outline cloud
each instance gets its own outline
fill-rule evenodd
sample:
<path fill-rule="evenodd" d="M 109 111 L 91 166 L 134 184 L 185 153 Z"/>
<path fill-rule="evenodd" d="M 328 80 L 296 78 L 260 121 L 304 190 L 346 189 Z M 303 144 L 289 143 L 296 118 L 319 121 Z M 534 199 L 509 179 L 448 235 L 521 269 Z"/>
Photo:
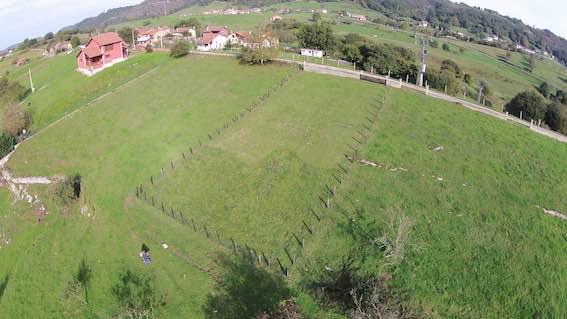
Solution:
<path fill-rule="evenodd" d="M 0 49 L 19 42 L 26 38 L 29 38 L 41 36 L 48 32 L 54 32 L 65 26 L 76 23 L 85 18 L 97 15 L 105 10 L 121 6 L 136 4 L 141 2 L 141 0 L 108 0 L 88 1 L 66 0 L 0 0 L 0 28 L 2 31 L 2 37 L 0 37 Z"/>

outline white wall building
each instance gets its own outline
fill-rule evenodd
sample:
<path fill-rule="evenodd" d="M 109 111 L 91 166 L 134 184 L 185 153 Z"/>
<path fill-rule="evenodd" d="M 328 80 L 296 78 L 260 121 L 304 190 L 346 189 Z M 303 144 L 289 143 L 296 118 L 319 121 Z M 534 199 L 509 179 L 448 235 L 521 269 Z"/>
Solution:
<path fill-rule="evenodd" d="M 309 56 L 313 57 L 322 58 L 324 54 L 325 53 L 321 50 L 311 49 L 301 49 L 300 52 L 301 55 L 305 56 Z"/>

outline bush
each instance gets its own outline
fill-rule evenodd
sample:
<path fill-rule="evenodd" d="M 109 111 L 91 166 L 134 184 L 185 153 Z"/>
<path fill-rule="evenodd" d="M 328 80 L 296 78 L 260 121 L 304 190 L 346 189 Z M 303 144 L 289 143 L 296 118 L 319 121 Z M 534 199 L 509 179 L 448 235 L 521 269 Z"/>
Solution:
<path fill-rule="evenodd" d="M 443 43 L 442 48 L 443 50 L 448 52 L 450 51 L 450 47 L 447 43 Z"/>
<path fill-rule="evenodd" d="M 435 40 L 432 40 L 430 43 L 430 47 L 433 48 L 438 48 L 439 46 L 439 42 Z"/>
<path fill-rule="evenodd" d="M 3 133 L 0 136 L 0 158 L 4 158 L 7 155 L 14 150 L 15 140 L 13 136 Z"/>
<path fill-rule="evenodd" d="M 536 121 L 539 119 L 544 119 L 547 109 L 545 99 L 537 92 L 529 90 L 531 91 L 525 91 L 518 94 L 507 104 L 505 106 L 504 110 L 514 115 L 519 117 L 522 112 L 522 118 L 528 121 L 532 120 Z"/>
<path fill-rule="evenodd" d="M 30 117 L 28 113 L 20 104 L 16 103 L 12 103 L 4 110 L 3 119 L 3 126 L 4 132 L 15 137 L 22 133 L 24 129 L 27 129 L 30 123 Z"/>
<path fill-rule="evenodd" d="M 462 76 L 461 75 L 461 69 L 459 65 L 455 62 L 452 60 L 448 59 L 441 61 L 441 70 L 449 70 L 453 72 L 458 77 Z"/>
<path fill-rule="evenodd" d="M 331 51 L 335 49 L 338 42 L 335 36 L 331 27 L 328 23 L 320 23 L 316 24 L 307 24 L 302 26 L 297 33 L 297 37 L 299 41 L 300 46 L 307 48 L 323 50 L 327 51 Z"/>
<path fill-rule="evenodd" d="M 279 50 L 276 48 L 244 48 L 241 53 L 238 57 L 241 63 L 246 64 L 260 64 L 262 65 L 271 62 L 278 57 Z"/>
<path fill-rule="evenodd" d="M 80 197 L 81 189 L 81 177 L 78 173 L 68 177 L 57 185 L 56 184 L 56 189 L 55 194 L 57 202 L 58 201 L 63 205 L 70 205 Z"/>
<path fill-rule="evenodd" d="M 112 288 L 112 292 L 123 310 L 123 313 L 117 317 L 138 318 L 155 318 L 159 311 L 159 308 L 165 306 L 165 297 L 158 294 L 153 278 L 140 274 L 134 272 L 130 270 L 126 270 L 119 274 L 119 281 Z"/>
<path fill-rule="evenodd" d="M 0 77 L 0 105 L 6 105 L 12 103 L 21 101 L 25 97 L 28 92 L 29 91 L 18 82 L 14 81 L 10 81 L 7 77 Z"/>
<path fill-rule="evenodd" d="M 418 69 L 415 63 L 416 57 L 414 52 L 404 48 L 386 44 L 379 44 L 375 45 L 364 45 L 360 47 L 360 52 L 363 57 L 362 63 L 365 70 L 369 71 L 373 69 L 381 74 L 387 74 L 391 71 L 391 76 L 395 78 L 405 78 L 408 74 L 412 80 L 415 79 Z"/>
<path fill-rule="evenodd" d="M 545 116 L 545 121 L 550 128 L 555 131 L 559 132 L 563 134 L 567 134 L 567 106 L 558 103 L 554 103 L 549 106 Z"/>
<path fill-rule="evenodd" d="M 151 44 L 149 43 L 148 43 L 145 48 L 145 52 L 147 53 L 151 53 L 153 52 L 153 48 Z"/>
<path fill-rule="evenodd" d="M 443 92 L 447 87 L 447 94 L 455 94 L 459 92 L 461 88 L 461 84 L 455 73 L 453 71 L 445 69 L 446 70 L 437 70 L 432 68 L 426 69 L 425 79 L 430 87 L 438 90 Z"/>
<path fill-rule="evenodd" d="M 70 42 L 73 48 L 77 48 L 81 43 L 80 42 L 80 38 L 78 36 L 74 36 L 72 37 Z"/>
<path fill-rule="evenodd" d="M 170 56 L 174 58 L 179 58 L 188 55 L 190 50 L 190 46 L 188 42 L 186 41 L 177 41 L 171 49 Z"/>

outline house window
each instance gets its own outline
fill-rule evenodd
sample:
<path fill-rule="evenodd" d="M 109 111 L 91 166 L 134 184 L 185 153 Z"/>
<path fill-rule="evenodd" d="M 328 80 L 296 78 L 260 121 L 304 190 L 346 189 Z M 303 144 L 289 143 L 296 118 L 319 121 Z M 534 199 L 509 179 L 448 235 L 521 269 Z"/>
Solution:
<path fill-rule="evenodd" d="M 114 48 L 114 44 L 110 44 L 110 45 L 105 46 L 105 52 L 112 51 Z"/>

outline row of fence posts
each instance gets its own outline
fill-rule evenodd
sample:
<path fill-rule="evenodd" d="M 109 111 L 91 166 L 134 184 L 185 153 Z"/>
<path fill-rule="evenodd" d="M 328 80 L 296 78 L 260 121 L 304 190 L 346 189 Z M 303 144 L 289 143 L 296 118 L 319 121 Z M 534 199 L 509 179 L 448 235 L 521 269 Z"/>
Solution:
<path fill-rule="evenodd" d="M 240 111 L 231 118 L 233 124 L 262 105 L 270 96 L 288 83 L 292 79 L 296 72 L 293 72 L 285 77 L 278 83 L 272 87 L 265 93 L 258 98 L 258 100 L 253 103 L 248 107 Z M 206 143 L 199 139 L 198 144 L 194 147 L 189 147 L 188 152 L 181 152 L 181 160 L 184 161 L 188 160 L 190 156 L 196 154 L 196 150 L 203 147 Z M 230 122 L 227 122 L 220 128 L 215 129 L 212 133 L 207 133 L 207 139 L 210 143 L 212 141 L 221 134 L 223 130 L 230 128 Z M 176 169 L 175 163 L 178 161 L 170 161 L 169 166 L 171 171 Z M 157 179 L 154 175 L 151 175 L 149 180 L 151 185 L 154 185 Z M 166 173 L 166 169 L 162 167 L 158 176 L 165 176 Z"/>
<path fill-rule="evenodd" d="M 264 265 L 269 268 L 271 268 L 276 265 L 271 261 L 276 259 L 277 265 L 277 269 L 285 276 L 289 276 L 289 268 L 284 265 L 279 258 L 270 255 L 271 259 L 261 250 L 259 254 L 256 249 L 250 247 L 248 244 L 240 245 L 231 237 L 229 242 L 223 241 L 221 234 L 216 230 L 216 239 L 219 244 L 234 251 L 235 254 L 242 253 L 252 261 L 259 265 Z M 361 125 L 365 132 L 357 131 L 361 140 L 355 139 L 359 144 L 356 148 L 347 143 L 352 152 L 351 156 L 347 150 L 345 157 L 349 163 L 354 164 L 357 160 L 359 148 L 366 143 L 368 136 L 378 117 L 379 106 L 374 104 L 374 110 L 367 110 L 369 116 L 366 116 Z M 190 225 L 195 233 L 201 233 L 200 228 L 193 218 L 188 221 L 182 211 L 176 210 L 160 201 L 159 209 L 166 215 L 180 223 L 187 226 Z M 331 209 L 331 199 L 336 197 L 337 192 L 335 183 L 324 184 L 324 192 L 318 196 L 322 203 L 324 209 Z M 300 249 L 300 256 L 305 246 L 305 237 L 314 234 L 314 229 L 303 219 L 302 224 L 307 234 L 298 236 L 295 232 L 292 232 L 293 240 L 296 241 Z M 330 176 L 331 180 L 335 180 L 339 185 L 343 183 L 341 177 L 349 173 L 349 169 L 339 161 L 336 171 L 331 172 Z M 152 207 L 156 207 L 157 203 L 156 199 L 152 196 L 148 195 L 143 185 L 136 186 L 136 196 L 150 204 Z M 283 245 L 283 251 L 293 266 L 299 256 L 294 258 L 287 245 Z M 203 223 L 202 232 L 208 239 L 215 239 L 212 235 L 212 231 Z M 312 207 L 307 210 L 319 224 L 322 219 Z M 385 102 L 385 95 L 378 101 L 382 106 Z M 335 184 L 332 188 L 329 184 Z"/>
<path fill-rule="evenodd" d="M 353 152 L 351 156 L 348 151 L 344 154 L 348 164 L 353 165 L 357 160 L 359 150 L 363 145 L 367 143 L 368 137 L 378 118 L 380 109 L 385 103 L 385 95 L 377 100 L 377 104 L 372 106 L 372 109 L 367 110 L 367 115 L 360 125 L 362 129 L 357 129 L 355 136 L 351 138 L 359 144 L 354 146 L 347 143 L 348 148 Z M 343 182 L 344 176 L 349 174 L 348 165 L 343 165 L 341 161 L 337 165 L 337 169 L 331 172 L 329 178 L 331 182 L 328 182 L 323 185 L 323 192 L 317 196 L 324 210 L 330 209 L 332 200 L 337 197 L 337 189 Z M 293 265 L 302 252 L 305 247 L 305 238 L 314 234 L 314 229 L 304 218 L 302 221 L 304 233 L 299 235 L 293 231 L 291 240 L 297 242 L 300 253 L 294 258 L 288 249 L 289 245 L 284 246 L 284 252 L 292 265 Z M 307 210 L 311 216 L 315 219 L 316 223 L 320 223 L 322 219 L 313 208 L 308 208 Z"/>
<path fill-rule="evenodd" d="M 143 184 L 138 185 L 140 186 L 136 186 L 136 197 L 148 203 L 153 207 L 160 208 L 163 214 L 167 215 L 182 224 L 189 225 L 189 221 L 185 217 L 181 211 L 175 210 L 167 205 L 163 202 L 158 203 L 155 197 L 148 194 Z M 272 94 L 277 92 L 280 88 L 284 86 L 295 76 L 296 71 L 283 78 L 279 83 L 272 87 L 265 93 L 258 98 L 258 100 L 244 110 L 237 113 L 232 119 L 233 123 L 244 117 L 247 113 L 251 113 L 255 109 L 261 106 Z M 245 247 L 249 257 L 254 257 L 253 260 L 259 262 L 260 264 L 265 263 L 268 268 L 274 265 L 272 260 L 275 259 L 282 274 L 288 275 L 288 268 L 285 267 L 278 257 L 273 257 L 273 255 L 271 260 L 262 250 L 260 255 L 256 250 L 246 244 L 240 246 Z M 216 232 L 218 241 L 226 247 L 232 247 L 237 254 L 242 248 L 231 238 L 230 237 L 231 245 L 226 245 L 219 232 Z M 181 159 L 184 161 L 197 152 L 191 147 L 189 147 L 189 155 L 184 152 L 181 153 Z M 215 130 L 217 137 L 221 133 L 223 129 L 227 129 L 231 126 L 228 122 L 220 129 Z M 211 239 L 211 234 L 206 225 L 203 225 L 203 231 L 206 237 Z M 193 218 L 191 218 L 191 225 L 194 232 L 198 231 L 197 226 Z M 150 184 L 154 186 L 156 179 L 152 174 L 150 177 Z M 165 168 L 160 168 L 160 176 L 164 176 L 166 172 Z M 210 142 L 214 139 L 214 133 L 207 135 Z M 173 161 L 170 162 L 171 171 L 176 167 Z M 198 147 L 202 147 L 204 144 L 200 139 Z"/>

